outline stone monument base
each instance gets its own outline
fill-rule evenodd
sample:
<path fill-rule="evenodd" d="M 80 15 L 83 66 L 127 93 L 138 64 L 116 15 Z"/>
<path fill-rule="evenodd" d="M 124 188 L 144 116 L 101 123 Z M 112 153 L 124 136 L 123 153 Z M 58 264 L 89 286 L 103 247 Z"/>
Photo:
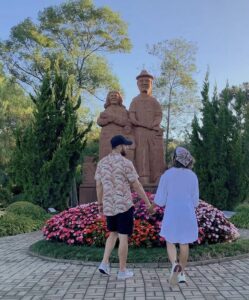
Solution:
<path fill-rule="evenodd" d="M 85 185 L 81 184 L 79 190 L 79 204 L 82 204 L 89 203 L 97 201 L 96 186 L 94 185 Z M 153 184 L 148 184 L 144 186 L 143 185 L 145 192 L 155 193 L 157 189 L 157 185 Z"/>
<path fill-rule="evenodd" d="M 155 183 L 151 184 L 149 183 L 145 185 L 143 185 L 144 190 L 147 192 L 149 192 L 155 194 L 158 186 L 158 184 L 153 184 Z"/>
<path fill-rule="evenodd" d="M 94 185 L 85 185 L 81 184 L 79 190 L 79 204 L 82 204 L 89 203 L 97 201 L 96 186 Z"/>

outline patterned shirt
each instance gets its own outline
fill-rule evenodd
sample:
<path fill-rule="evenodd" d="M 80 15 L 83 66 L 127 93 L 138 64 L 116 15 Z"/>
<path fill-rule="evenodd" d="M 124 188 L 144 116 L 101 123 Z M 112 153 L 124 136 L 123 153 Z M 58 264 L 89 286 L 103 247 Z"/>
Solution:
<path fill-rule="evenodd" d="M 95 175 L 95 181 L 101 181 L 103 188 L 103 211 L 104 215 L 109 216 L 113 216 L 119 213 L 125 212 L 130 209 L 133 205 L 132 197 L 130 187 L 130 183 L 134 182 L 139 177 L 131 161 L 127 159 L 118 153 L 111 153 L 99 161 Z"/>

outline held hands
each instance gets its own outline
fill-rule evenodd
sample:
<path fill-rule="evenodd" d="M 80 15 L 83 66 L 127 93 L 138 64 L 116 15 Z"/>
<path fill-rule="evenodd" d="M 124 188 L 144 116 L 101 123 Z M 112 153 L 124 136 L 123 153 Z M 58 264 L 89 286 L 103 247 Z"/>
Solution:
<path fill-rule="evenodd" d="M 155 214 L 154 207 L 155 206 L 152 202 L 149 207 L 148 205 L 148 209 L 147 207 L 148 211 L 148 213 L 151 215 Z"/>
<path fill-rule="evenodd" d="M 103 216 L 103 204 L 102 203 L 98 203 L 98 211 L 100 216 Z"/>

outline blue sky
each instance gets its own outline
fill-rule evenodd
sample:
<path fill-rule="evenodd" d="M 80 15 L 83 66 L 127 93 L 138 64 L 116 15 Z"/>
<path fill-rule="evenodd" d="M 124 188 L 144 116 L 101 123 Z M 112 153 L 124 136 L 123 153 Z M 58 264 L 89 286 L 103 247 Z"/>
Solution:
<path fill-rule="evenodd" d="M 125 94 L 125 104 L 128 106 L 132 98 L 138 94 L 135 77 L 143 67 L 153 71 L 157 62 L 155 58 L 146 53 L 146 44 L 151 44 L 168 39 L 181 37 L 196 44 L 198 48 L 197 55 L 197 64 L 198 72 L 195 76 L 200 88 L 202 84 L 208 65 L 210 70 L 210 78 L 211 84 L 217 83 L 219 91 L 223 88 L 228 80 L 231 85 L 237 85 L 249 80 L 249 0 L 243 0 L 173 0 L 156 0 L 152 1 L 146 0 L 94 0 L 95 5 L 100 6 L 105 5 L 120 13 L 122 19 L 128 23 L 128 28 L 133 47 L 130 54 L 116 54 L 107 56 L 114 72 L 118 77 Z M 10 33 L 10 28 L 27 17 L 36 19 L 38 11 L 48 6 L 65 2 L 61 0 L 0 0 L 0 39 L 6 39 Z"/>

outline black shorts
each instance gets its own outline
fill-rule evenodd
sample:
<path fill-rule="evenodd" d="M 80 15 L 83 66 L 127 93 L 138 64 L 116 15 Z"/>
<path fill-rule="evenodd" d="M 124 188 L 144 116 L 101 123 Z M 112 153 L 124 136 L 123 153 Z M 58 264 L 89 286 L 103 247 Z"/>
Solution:
<path fill-rule="evenodd" d="M 134 219 L 134 207 L 132 206 L 128 211 L 112 216 L 108 216 L 106 217 L 107 221 L 107 229 L 112 232 L 117 232 L 121 234 L 124 234 L 131 235 L 133 231 Z"/>

